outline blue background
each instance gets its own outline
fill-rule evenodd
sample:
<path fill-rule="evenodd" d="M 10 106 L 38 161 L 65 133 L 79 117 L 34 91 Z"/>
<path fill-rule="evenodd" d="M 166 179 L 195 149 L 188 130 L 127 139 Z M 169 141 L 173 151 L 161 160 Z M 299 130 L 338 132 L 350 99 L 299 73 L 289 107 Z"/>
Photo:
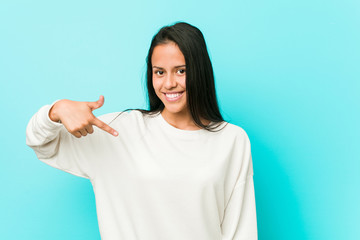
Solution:
<path fill-rule="evenodd" d="M 91 184 L 88 180 L 54 169 L 39 161 L 32 150 L 25 145 L 25 128 L 32 115 L 42 106 L 64 98 L 81 101 L 96 101 L 101 93 L 105 96 L 105 105 L 93 113 L 97 115 L 136 107 L 145 108 L 145 59 L 152 36 L 163 26 L 181 20 L 197 26 L 204 34 L 215 71 L 217 93 L 224 119 L 245 128 L 252 143 L 259 240 L 313 239 L 317 240 L 360 239 L 360 126 L 360 30 L 360 2 L 356 0 L 280 0 L 202 1 L 10 1 L 0 1 L 0 110 L 1 114 L 0 177 L 1 190 L 0 205 L 0 239 L 100 239 L 96 216 L 96 206 Z"/>

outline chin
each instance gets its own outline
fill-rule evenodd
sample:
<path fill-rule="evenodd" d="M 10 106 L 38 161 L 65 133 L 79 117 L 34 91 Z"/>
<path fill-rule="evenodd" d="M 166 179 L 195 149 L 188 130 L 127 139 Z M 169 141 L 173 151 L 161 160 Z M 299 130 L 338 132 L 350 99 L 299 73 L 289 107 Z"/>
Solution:
<path fill-rule="evenodd" d="M 166 111 L 169 113 L 176 114 L 184 113 L 185 111 L 185 109 L 183 108 L 179 108 L 169 107 L 165 106 Z"/>

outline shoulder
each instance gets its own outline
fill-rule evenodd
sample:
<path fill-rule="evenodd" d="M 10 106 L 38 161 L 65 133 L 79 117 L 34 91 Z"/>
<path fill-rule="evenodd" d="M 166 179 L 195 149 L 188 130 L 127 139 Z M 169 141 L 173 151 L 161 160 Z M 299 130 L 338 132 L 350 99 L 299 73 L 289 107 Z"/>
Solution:
<path fill-rule="evenodd" d="M 111 122 L 120 121 L 129 121 L 133 120 L 137 118 L 141 118 L 143 117 L 141 112 L 136 110 L 133 110 L 129 111 L 124 111 L 108 113 L 98 116 L 99 119 L 104 122 L 108 124 Z"/>
<path fill-rule="evenodd" d="M 133 110 L 117 112 L 109 113 L 99 116 L 98 118 L 105 123 L 112 127 L 122 131 L 131 131 L 135 130 L 138 131 L 139 129 L 143 129 L 145 125 L 145 119 L 147 115 L 142 113 L 141 111 L 134 109 Z"/>
<path fill-rule="evenodd" d="M 120 115 L 122 114 L 126 115 L 126 112 L 111 112 L 113 113 L 108 113 L 98 116 L 97 118 L 102 121 L 108 124 L 110 122 L 115 119 Z"/>
<path fill-rule="evenodd" d="M 227 135 L 232 136 L 236 139 L 241 140 L 250 141 L 247 133 L 242 127 L 229 122 L 224 122 L 226 125 L 222 131 L 224 130 L 224 133 Z"/>
<path fill-rule="evenodd" d="M 250 140 L 248 135 L 246 131 L 242 127 L 226 121 L 224 121 L 219 127 L 220 130 L 216 132 L 210 133 L 206 133 L 213 138 L 216 143 L 221 146 L 222 149 L 227 149 L 230 151 L 240 151 L 241 152 L 246 149 L 250 149 Z"/>

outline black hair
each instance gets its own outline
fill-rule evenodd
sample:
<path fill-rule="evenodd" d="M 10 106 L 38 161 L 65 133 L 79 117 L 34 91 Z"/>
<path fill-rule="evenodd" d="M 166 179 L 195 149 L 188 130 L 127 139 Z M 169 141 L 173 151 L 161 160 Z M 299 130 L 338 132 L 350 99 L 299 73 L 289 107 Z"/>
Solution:
<path fill-rule="evenodd" d="M 139 109 L 127 109 L 124 111 L 133 110 L 137 110 L 145 114 L 152 115 L 161 112 L 164 108 L 164 104 L 157 96 L 153 87 L 152 78 L 152 66 L 151 59 L 154 49 L 158 45 L 173 42 L 178 46 L 185 58 L 186 70 L 186 93 L 187 103 L 192 117 L 196 125 L 201 128 L 212 131 L 224 122 L 224 120 L 219 110 L 216 94 L 213 69 L 207 49 L 205 40 L 201 31 L 196 27 L 184 22 L 178 22 L 172 25 L 162 27 L 152 39 L 146 60 L 147 66 L 147 90 L 149 110 Z M 211 121 L 211 124 L 205 125 L 201 122 L 201 118 Z"/>

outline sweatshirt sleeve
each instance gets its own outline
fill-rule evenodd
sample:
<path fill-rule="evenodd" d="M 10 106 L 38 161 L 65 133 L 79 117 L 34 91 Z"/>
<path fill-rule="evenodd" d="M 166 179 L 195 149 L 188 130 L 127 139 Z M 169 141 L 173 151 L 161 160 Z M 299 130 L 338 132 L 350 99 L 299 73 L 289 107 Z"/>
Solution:
<path fill-rule="evenodd" d="M 57 100 L 50 105 L 46 105 L 40 108 L 38 112 L 33 115 L 28 124 L 26 130 L 26 144 L 33 149 L 39 160 L 53 167 L 83 178 L 90 179 L 92 174 L 90 164 L 90 156 L 94 148 L 96 147 L 94 141 L 91 140 L 90 135 L 85 136 L 87 137 L 77 138 L 69 133 L 63 124 L 52 121 L 48 115 L 51 108 L 58 100 Z M 93 134 L 95 134 L 95 128 Z"/>
<path fill-rule="evenodd" d="M 257 224 L 256 211 L 255 196 L 253 176 L 253 170 L 252 159 L 250 149 L 249 141 L 243 155 L 243 165 L 246 170 L 241 172 L 244 174 L 244 177 L 239 178 L 235 186 L 232 191 L 230 198 L 227 203 L 224 213 L 224 217 L 221 225 L 222 235 L 222 240 L 258 240 L 257 231 Z"/>

